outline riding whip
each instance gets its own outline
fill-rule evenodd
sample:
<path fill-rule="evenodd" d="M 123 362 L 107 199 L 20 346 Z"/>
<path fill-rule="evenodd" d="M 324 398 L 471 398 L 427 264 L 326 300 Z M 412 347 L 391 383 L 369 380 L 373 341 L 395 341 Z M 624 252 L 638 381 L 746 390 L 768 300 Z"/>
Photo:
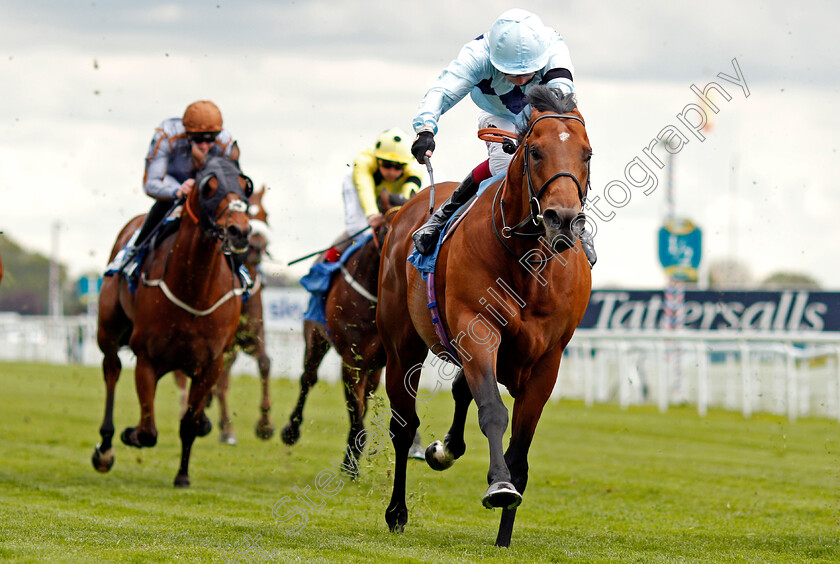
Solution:
<path fill-rule="evenodd" d="M 326 248 L 311 253 L 287 263 L 287 267 L 319 254 L 328 250 L 333 247 L 337 246 L 356 238 L 359 235 L 371 227 L 369 225 L 351 235 L 345 239 L 335 243 Z"/>
<path fill-rule="evenodd" d="M 432 167 L 430 157 L 426 156 L 424 160 L 430 179 L 430 196 L 429 211 L 430 215 L 434 213 L 435 193 L 435 186 Z"/>

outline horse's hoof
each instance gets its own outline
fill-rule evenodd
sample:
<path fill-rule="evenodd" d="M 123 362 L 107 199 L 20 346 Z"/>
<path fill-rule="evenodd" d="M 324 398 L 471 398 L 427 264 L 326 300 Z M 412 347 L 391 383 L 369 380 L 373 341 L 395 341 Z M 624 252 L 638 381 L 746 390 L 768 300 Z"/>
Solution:
<path fill-rule="evenodd" d="M 425 460 L 425 450 L 421 444 L 414 443 L 410 447 L 408 453 L 408 458 L 410 459 Z"/>
<path fill-rule="evenodd" d="M 396 533 L 402 533 L 408 520 L 408 514 L 407 507 L 404 506 L 398 509 L 393 509 L 389 508 L 386 512 L 385 518 L 391 532 Z"/>
<path fill-rule="evenodd" d="M 284 443 L 291 446 L 295 444 L 299 440 L 300 434 L 300 430 L 299 426 L 293 426 L 292 424 L 288 424 L 283 427 L 281 434 L 281 438 Z"/>
<path fill-rule="evenodd" d="M 186 488 L 190 487 L 190 480 L 188 475 L 178 474 L 174 481 L 174 486 L 177 488 Z"/>
<path fill-rule="evenodd" d="M 146 433 L 141 431 L 136 427 L 129 427 L 124 429 L 120 436 L 121 440 L 125 445 L 137 448 L 150 447 L 155 447 L 157 440 L 156 434 Z"/>
<path fill-rule="evenodd" d="M 233 432 L 226 431 L 219 434 L 221 435 L 219 437 L 220 442 L 231 446 L 235 446 L 238 444 L 235 436 Z"/>
<path fill-rule="evenodd" d="M 125 445 L 137 448 L 142 448 L 142 446 L 137 439 L 137 427 L 126 427 L 120 435 L 120 439 Z"/>
<path fill-rule="evenodd" d="M 103 453 L 100 449 L 101 445 L 97 444 L 95 450 L 92 456 L 92 463 L 96 471 L 104 473 L 109 471 L 113 466 L 115 459 L 113 448 L 110 448 Z"/>
<path fill-rule="evenodd" d="M 358 465 L 359 457 L 353 457 L 349 454 L 345 454 L 341 468 L 341 473 L 347 476 L 350 480 L 355 481 L 359 477 L 360 473 L 359 464 Z"/>
<path fill-rule="evenodd" d="M 489 509 L 499 508 L 508 509 L 513 509 L 519 506 L 522 501 L 522 496 L 510 482 L 497 482 L 489 486 L 482 500 L 482 504 Z"/>
<path fill-rule="evenodd" d="M 256 435 L 259 439 L 266 440 L 270 439 L 274 435 L 275 429 L 274 425 L 269 421 L 263 421 L 261 420 L 256 423 L 255 430 Z"/>
<path fill-rule="evenodd" d="M 446 448 L 444 444 L 439 439 L 428 446 L 425 453 L 425 459 L 428 465 L 433 469 L 437 471 L 441 471 L 449 468 L 454 464 L 455 458 Z"/>
<path fill-rule="evenodd" d="M 212 423 L 205 413 L 202 412 L 202 419 L 197 422 L 196 427 L 196 437 L 203 437 L 207 435 L 211 432 L 212 428 Z"/>

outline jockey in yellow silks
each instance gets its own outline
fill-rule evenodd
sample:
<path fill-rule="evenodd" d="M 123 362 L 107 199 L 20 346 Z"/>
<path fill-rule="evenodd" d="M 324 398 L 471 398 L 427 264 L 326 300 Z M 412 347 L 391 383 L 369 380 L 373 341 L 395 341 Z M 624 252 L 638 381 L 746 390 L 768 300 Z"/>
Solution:
<path fill-rule="evenodd" d="M 378 227 L 383 221 L 379 200 L 386 191 L 392 205 L 398 205 L 409 198 L 421 188 L 423 168 L 413 160 L 410 150 L 410 140 L 408 134 L 396 127 L 380 133 L 375 145 L 364 150 L 354 158 L 351 173 L 345 178 L 342 186 L 345 206 L 345 226 L 348 234 L 355 234 L 369 225 L 374 228 Z"/>

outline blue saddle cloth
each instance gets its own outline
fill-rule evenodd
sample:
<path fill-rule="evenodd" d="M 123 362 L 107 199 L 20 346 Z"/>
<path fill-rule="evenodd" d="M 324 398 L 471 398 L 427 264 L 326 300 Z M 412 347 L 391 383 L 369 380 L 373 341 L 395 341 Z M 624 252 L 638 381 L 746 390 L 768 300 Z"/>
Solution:
<path fill-rule="evenodd" d="M 311 294 L 307 310 L 304 314 L 304 320 L 314 321 L 322 324 L 326 324 L 326 311 L 325 307 L 327 294 L 332 282 L 332 278 L 336 271 L 340 269 L 354 253 L 360 249 L 374 236 L 371 232 L 356 238 L 351 245 L 342 254 L 339 260 L 335 262 L 316 262 L 311 268 L 309 272 L 301 278 L 300 282 Z"/>
<path fill-rule="evenodd" d="M 436 261 L 445 237 L 449 230 L 451 225 L 459 215 L 456 211 L 449 219 L 443 229 L 438 240 L 435 250 L 431 255 L 424 256 L 417 252 L 416 248 L 413 249 L 407 260 L 421 273 L 424 280 L 427 278 L 427 274 L 435 272 Z M 490 185 L 506 176 L 506 171 L 505 171 L 481 182 L 475 197 L 480 196 Z M 473 202 L 472 198 L 469 203 Z"/>

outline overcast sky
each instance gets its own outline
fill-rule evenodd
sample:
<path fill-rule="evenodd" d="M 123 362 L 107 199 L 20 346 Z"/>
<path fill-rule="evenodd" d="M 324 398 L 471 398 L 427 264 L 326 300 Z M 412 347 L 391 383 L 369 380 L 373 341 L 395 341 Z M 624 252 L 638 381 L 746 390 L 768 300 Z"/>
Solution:
<path fill-rule="evenodd" d="M 327 245 L 344 228 L 340 183 L 355 155 L 386 129 L 397 125 L 406 130 L 425 91 L 465 42 L 486 31 L 498 14 L 511 7 L 530 9 L 564 36 L 573 58 L 578 98 L 593 148 L 593 195 L 601 194 L 610 181 L 623 179 L 625 169 L 664 127 L 680 125 L 676 115 L 699 100 L 690 88 L 717 81 L 732 99 L 717 99 L 720 110 L 703 142 L 692 136 L 673 161 L 676 211 L 698 223 L 704 234 L 704 262 L 733 256 L 749 266 L 757 280 L 781 269 L 811 274 L 827 289 L 840 290 L 840 199 L 837 195 L 840 67 L 836 28 L 840 15 L 837 2 L 586 2 L 582 1 L 470 2 L 291 1 L 90 2 L 4 1 L 0 6 L 0 188 L 5 204 L 0 215 L 0 230 L 29 249 L 50 255 L 52 225 L 59 224 L 59 257 L 74 275 L 102 270 L 117 232 L 131 217 L 147 211 L 153 201 L 142 192 L 143 159 L 155 127 L 197 99 L 214 99 L 241 148 L 243 171 L 271 189 L 265 200 L 274 237 L 271 248 L 277 271 L 288 271 L 284 263 Z M 600 261 L 592 273 L 594 286 L 661 287 L 665 280 L 657 255 L 657 233 L 666 212 L 665 177 L 660 171 L 658 188 L 647 196 L 639 188 L 595 238 Z M 485 156 L 483 143 L 474 138 L 478 110 L 468 98 L 442 118 L 433 161 L 436 181 L 459 180 Z M 716 75 L 737 76 L 732 60 L 736 59 L 750 93 Z M 290 272 L 303 275 L 308 262 Z"/>

